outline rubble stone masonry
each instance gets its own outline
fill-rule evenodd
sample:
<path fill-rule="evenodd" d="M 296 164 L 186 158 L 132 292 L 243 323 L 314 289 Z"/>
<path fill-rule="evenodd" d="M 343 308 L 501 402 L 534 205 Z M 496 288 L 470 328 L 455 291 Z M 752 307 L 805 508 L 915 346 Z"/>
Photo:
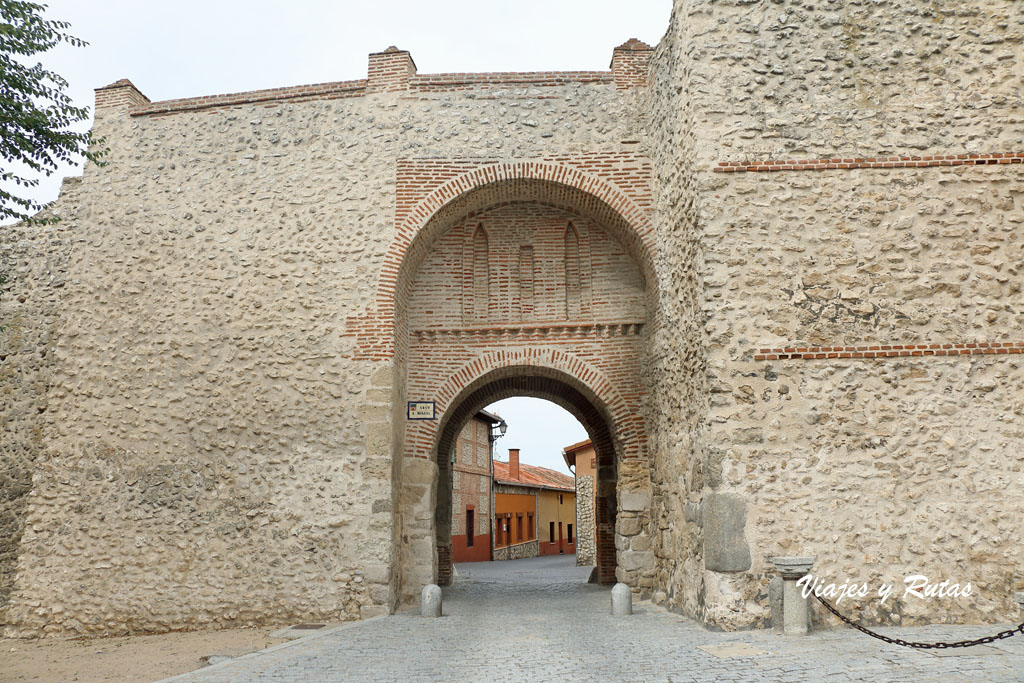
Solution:
<path fill-rule="evenodd" d="M 525 393 L 559 402 L 581 419 L 597 449 L 597 561 L 603 581 L 618 579 L 707 625 L 732 630 L 767 625 L 773 555 L 814 555 L 816 575 L 840 581 L 901 582 L 907 573 L 973 583 L 972 599 L 843 603 L 865 623 L 1007 621 L 1024 565 L 1018 522 L 1024 515 L 1024 311 L 1021 306 L 1024 169 L 1024 8 L 1010 0 L 959 6 L 920 2 L 676 0 L 669 30 L 655 50 L 633 40 L 615 49 L 610 71 L 420 75 L 408 52 L 392 48 L 369 56 L 368 79 L 153 103 L 126 80 L 98 90 L 95 129 L 111 148 L 107 167 L 88 166 L 52 207 L 58 227 L 13 226 L 0 230 L 0 621 L 8 635 L 148 632 L 263 623 L 354 619 L 388 612 L 438 576 L 445 557 L 435 508 L 451 484 L 443 459 L 466 420 L 492 400 Z M 436 401 L 436 420 L 406 420 L 406 401 Z"/>
<path fill-rule="evenodd" d="M 814 555 L 814 574 L 834 580 L 901 583 L 909 573 L 973 583 L 973 600 L 861 602 L 847 608 L 859 618 L 873 623 L 914 623 L 936 619 L 1006 620 L 1024 557 L 1011 535 L 1022 510 L 1022 373 L 1021 260 L 1024 125 L 1020 62 L 1024 16 L 1016 2 L 996 2 L 957 8 L 921 3 L 710 3 L 679 0 L 670 30 L 654 56 L 651 125 L 662 258 L 671 259 L 680 297 L 665 297 L 666 339 L 654 351 L 657 395 L 650 436 L 659 557 L 658 598 L 708 622 L 735 628 L 767 624 L 767 591 L 774 555 Z M 743 512 L 752 565 L 714 572 L 700 562 L 710 548 L 708 510 Z"/>

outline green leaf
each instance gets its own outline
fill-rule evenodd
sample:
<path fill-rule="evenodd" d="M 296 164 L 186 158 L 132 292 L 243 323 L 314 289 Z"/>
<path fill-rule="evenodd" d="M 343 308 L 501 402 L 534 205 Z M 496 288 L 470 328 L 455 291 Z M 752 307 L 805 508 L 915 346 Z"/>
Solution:
<path fill-rule="evenodd" d="M 89 108 L 73 106 L 67 91 L 68 82 L 62 77 L 32 60 L 61 43 L 83 48 L 87 43 L 67 33 L 69 22 L 43 19 L 42 14 L 46 5 L 22 0 L 0 0 L 0 156 L 6 168 L 0 170 L 0 180 L 24 189 L 38 185 L 38 179 L 25 177 L 8 169 L 12 163 L 23 165 L 37 174 L 52 175 L 63 164 L 78 156 L 100 165 L 107 150 L 99 147 L 103 141 L 94 139 L 91 132 L 77 132 L 72 129 L 75 124 L 89 119 Z M 42 209 L 42 205 L 26 196 L 0 189 L 0 220 L 15 219 L 26 220 Z M 51 223 L 54 219 L 35 219 L 36 223 Z"/>

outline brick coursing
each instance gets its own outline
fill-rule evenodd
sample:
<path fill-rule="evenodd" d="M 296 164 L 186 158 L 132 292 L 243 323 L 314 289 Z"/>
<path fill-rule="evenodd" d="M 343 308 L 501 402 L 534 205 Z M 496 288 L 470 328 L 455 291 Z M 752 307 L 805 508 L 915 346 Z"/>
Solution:
<path fill-rule="evenodd" d="M 998 165 L 1019 164 L 1024 163 L 1024 152 L 1007 152 L 1001 153 L 968 154 L 964 153 L 914 156 L 856 157 L 839 157 L 823 159 L 806 159 L 770 160 L 749 162 L 721 161 L 712 170 L 718 173 L 762 172 L 852 169 L 878 169 Z"/>
<path fill-rule="evenodd" d="M 754 361 L 777 360 L 863 359 L 919 357 L 937 357 L 1016 354 L 1024 354 L 1024 342 L 978 342 L 974 343 L 944 343 L 891 345 L 830 346 L 762 348 L 754 356 Z"/>

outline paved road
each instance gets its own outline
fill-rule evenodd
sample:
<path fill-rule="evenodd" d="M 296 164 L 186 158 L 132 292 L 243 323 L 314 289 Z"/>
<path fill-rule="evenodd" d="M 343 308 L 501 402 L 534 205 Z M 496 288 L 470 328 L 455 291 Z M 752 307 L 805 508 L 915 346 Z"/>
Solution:
<path fill-rule="evenodd" d="M 641 602 L 632 617 L 614 619 L 609 613 L 609 589 L 584 583 L 590 568 L 576 568 L 570 555 L 501 562 L 460 564 L 456 584 L 444 591 L 444 619 L 423 619 L 414 611 L 342 626 L 339 630 L 286 644 L 172 680 L 193 682 L 290 681 L 567 681 L 901 681 L 1024 681 L 1024 636 L 953 656 L 941 656 L 887 645 L 848 629 L 820 631 L 803 638 L 787 638 L 768 631 L 710 633 L 689 620 Z M 883 630 L 913 640 L 964 639 L 995 632 L 994 626 L 938 626 Z"/>

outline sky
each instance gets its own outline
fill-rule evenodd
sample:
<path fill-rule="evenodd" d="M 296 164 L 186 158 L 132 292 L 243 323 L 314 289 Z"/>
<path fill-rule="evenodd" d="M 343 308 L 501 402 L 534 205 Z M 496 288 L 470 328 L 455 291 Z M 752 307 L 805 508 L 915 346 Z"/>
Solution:
<path fill-rule="evenodd" d="M 71 22 L 70 33 L 90 43 L 84 48 L 61 46 L 40 57 L 45 66 L 64 76 L 76 105 L 93 107 L 94 89 L 126 77 L 153 101 L 313 83 L 358 79 L 366 77 L 367 55 L 393 45 L 410 51 L 420 73 L 555 70 L 608 70 L 613 48 L 633 37 L 655 46 L 667 28 L 673 0 L 518 0 L 512 3 L 483 0 L 380 0 L 373 2 L 302 0 L 178 0 L 169 3 L 134 0 L 47 0 L 47 17 Z M 499 455 L 506 460 L 508 445 L 521 448 L 521 461 L 567 472 L 560 449 L 587 437 L 583 429 L 568 413 L 551 403 L 526 398 L 506 400 L 492 406 L 509 422 L 508 434 L 497 443 Z M 81 169 L 69 168 L 42 181 L 33 195 L 44 204 L 56 198 L 62 176 L 81 174 Z"/>
<path fill-rule="evenodd" d="M 633 37 L 655 45 L 667 29 L 672 0 L 519 0 L 515 2 L 490 2 L 486 0 L 380 0 L 373 2 L 302 0 L 177 0 L 173 2 L 147 2 L 140 0 L 47 0 L 47 18 L 71 22 L 70 33 L 90 43 L 85 49 L 61 45 L 39 59 L 69 82 L 69 92 L 77 105 L 93 107 L 94 89 L 126 77 L 153 101 L 304 84 L 358 79 L 366 77 L 367 55 L 394 45 L 410 51 L 420 73 L 474 71 L 607 70 L 614 47 Z M 68 169 L 43 181 L 33 196 L 45 203 L 56 198 L 62 176 L 81 174 L 81 169 Z"/>
<path fill-rule="evenodd" d="M 549 468 L 567 474 L 572 474 L 561 455 L 563 448 L 588 438 L 586 430 L 571 414 L 556 404 L 538 398 L 519 397 L 502 400 L 488 406 L 486 410 L 505 419 L 508 426 L 506 435 L 495 442 L 495 458 L 507 462 L 509 448 L 520 448 L 520 462 Z"/>

